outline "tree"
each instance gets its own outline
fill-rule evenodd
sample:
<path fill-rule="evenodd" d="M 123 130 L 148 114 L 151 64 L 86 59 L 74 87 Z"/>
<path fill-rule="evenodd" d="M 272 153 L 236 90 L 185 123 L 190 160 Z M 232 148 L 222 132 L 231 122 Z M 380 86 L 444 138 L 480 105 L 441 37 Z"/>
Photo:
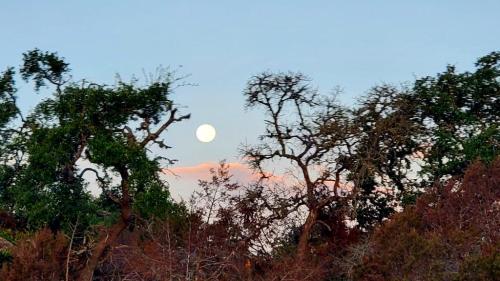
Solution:
<path fill-rule="evenodd" d="M 362 228 L 370 228 L 389 216 L 397 205 L 405 204 L 415 192 L 415 178 L 411 175 L 416 173 L 416 155 L 421 150 L 420 135 L 424 129 L 415 116 L 416 110 L 412 101 L 413 92 L 406 88 L 399 89 L 390 85 L 380 85 L 372 88 L 367 95 L 359 99 L 358 106 L 354 109 L 352 125 L 357 139 L 354 144 L 349 150 L 349 178 L 358 192 L 354 205 L 358 225 Z"/>
<path fill-rule="evenodd" d="M 16 213 L 25 214 L 31 227 L 48 224 L 57 229 L 60 224 L 73 223 L 77 220 L 88 226 L 97 205 L 85 189 L 87 182 L 84 175 L 91 173 L 96 178 L 104 196 L 120 214 L 111 227 L 101 232 L 88 260 L 83 268 L 77 275 L 77 280 L 90 280 L 94 270 L 106 251 L 133 220 L 135 209 L 145 216 L 158 202 L 148 203 L 152 199 L 164 198 L 171 207 L 164 212 L 172 211 L 175 206 L 169 198 L 168 187 L 159 177 L 161 161 L 171 164 L 175 160 L 159 157 L 152 157 L 149 148 L 153 145 L 168 149 L 160 137 L 172 124 L 188 119 L 190 115 L 182 115 L 170 96 L 178 79 L 169 72 L 147 86 L 139 87 L 134 82 L 128 83 L 119 80 L 114 87 L 83 81 L 79 83 L 69 81 L 69 65 L 55 53 L 43 52 L 36 49 L 24 54 L 24 63 L 20 71 L 24 80 L 34 80 L 36 90 L 46 86 L 54 86 L 54 96 L 41 102 L 22 124 L 29 132 L 15 134 L 23 139 L 24 146 L 19 147 L 23 154 L 22 167 L 6 188 L 13 194 Z M 12 97 L 10 71 L 2 78 L 2 97 Z M 160 196 L 147 196 L 151 191 Z M 3 122 L 10 119 L 2 116 Z"/>
<path fill-rule="evenodd" d="M 302 207 L 306 208 L 307 214 L 302 228 L 297 247 L 297 259 L 302 262 L 308 254 L 310 237 L 314 227 L 318 223 L 321 210 L 332 204 L 340 208 L 344 197 L 341 193 L 341 175 L 347 169 L 344 162 L 346 149 L 352 137 L 347 110 L 335 103 L 333 99 L 321 96 L 308 84 L 308 80 L 303 74 L 289 73 L 272 74 L 268 73 L 263 73 L 254 77 L 250 80 L 244 93 L 247 108 L 259 107 L 264 109 L 267 117 L 265 121 L 266 126 L 264 134 L 260 136 L 261 141 L 260 145 L 244 147 L 243 154 L 253 168 L 266 178 L 265 163 L 275 160 L 282 160 L 289 164 L 290 170 L 298 170 L 299 184 L 303 184 L 303 188 L 290 188 L 295 192 L 290 199 L 294 205 L 293 211 Z M 325 134 L 326 129 L 329 133 Z"/>
<path fill-rule="evenodd" d="M 448 66 L 446 71 L 434 77 L 430 76 L 416 80 L 414 87 L 414 105 L 417 111 L 416 115 L 427 130 L 422 135 L 424 143 L 426 143 L 424 175 L 428 177 L 430 183 L 446 176 L 458 176 L 462 174 L 470 163 L 478 158 L 488 162 L 493 160 L 499 154 L 500 146 L 500 84 L 500 52 L 494 52 L 479 59 L 476 64 L 476 70 L 472 72 L 457 73 L 455 66 Z"/>
<path fill-rule="evenodd" d="M 21 160 L 16 147 L 16 136 L 24 134 L 23 133 L 24 128 L 20 128 L 19 131 L 11 125 L 16 119 L 23 116 L 16 105 L 16 91 L 14 77 L 15 73 L 13 68 L 9 68 L 0 75 L 0 207 L 6 209 L 11 209 L 10 198 L 11 194 L 9 193 L 8 188 L 12 183 L 15 177 L 16 172 L 21 168 Z"/>

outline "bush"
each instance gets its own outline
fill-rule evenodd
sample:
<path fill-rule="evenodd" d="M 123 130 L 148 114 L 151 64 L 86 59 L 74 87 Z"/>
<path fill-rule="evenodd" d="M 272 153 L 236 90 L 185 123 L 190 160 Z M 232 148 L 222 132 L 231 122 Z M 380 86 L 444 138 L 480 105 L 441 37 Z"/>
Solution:
<path fill-rule="evenodd" d="M 468 258 L 464 262 L 461 267 L 458 275 L 455 281 L 480 281 L 497 280 L 500 275 L 500 255 L 497 251 L 489 255 L 483 256 L 480 255 Z M 497 245 L 496 249 L 500 248 L 500 245 Z"/>
<path fill-rule="evenodd" d="M 35 281 L 58 280 L 64 280 L 65 276 L 65 264 L 67 253 L 67 240 L 63 234 L 59 233 L 55 234 L 47 229 L 43 229 L 32 236 L 26 239 L 18 241 L 17 245 L 12 248 L 10 263 L 3 263 L 0 273 L 0 280 L 7 281 L 21 281 L 30 280 Z"/>
<path fill-rule="evenodd" d="M 417 204 L 396 215 L 389 221 L 378 229 L 371 239 L 371 252 L 363 257 L 363 262 L 355 268 L 353 279 L 358 280 L 490 280 L 499 273 L 499 256 L 498 249 L 500 233 L 500 209 L 498 203 L 500 199 L 500 159 L 497 159 L 489 168 L 479 162 L 470 166 L 462 179 L 453 179 L 443 186 L 437 186 L 417 199 Z"/>

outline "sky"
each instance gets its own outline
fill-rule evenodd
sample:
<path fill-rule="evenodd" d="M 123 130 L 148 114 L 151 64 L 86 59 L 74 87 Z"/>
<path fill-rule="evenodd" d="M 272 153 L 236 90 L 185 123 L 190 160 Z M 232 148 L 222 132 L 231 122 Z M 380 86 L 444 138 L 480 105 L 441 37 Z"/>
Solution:
<path fill-rule="evenodd" d="M 56 51 L 70 63 L 75 80 L 83 78 L 101 83 L 113 84 L 117 72 L 125 81 L 134 75 L 141 80 L 144 72 L 153 73 L 159 66 L 170 67 L 182 75 L 189 75 L 186 81 L 196 85 L 178 89 L 172 99 L 183 106 L 183 111 L 192 113 L 192 118 L 172 128 L 165 136 L 166 142 L 174 148 L 161 153 L 180 160 L 173 168 L 180 176 L 172 180 L 173 191 L 185 195 L 197 178 L 207 174 L 205 170 L 225 158 L 240 170 L 238 148 L 243 143 L 254 143 L 263 129 L 262 113 L 245 111 L 242 92 L 248 79 L 262 71 L 299 71 L 310 77 L 320 92 L 327 93 L 338 87 L 344 92 L 338 97 L 343 104 L 351 105 L 372 86 L 383 83 L 400 84 L 444 70 L 446 64 L 456 64 L 459 70 L 470 70 L 478 57 L 500 48 L 500 36 L 498 36 L 500 1 L 422 0 L 336 1 L 300 0 L 206 1 L 157 1 L 97 0 L 75 1 L 50 0 L 46 1 L 16 1 L 0 0 L 0 69 L 21 64 L 21 53 L 36 47 L 48 51 Z M 25 111 L 48 95 L 33 94 L 32 86 L 20 83 L 19 104 Z M 217 137 L 212 143 L 201 143 L 195 139 L 195 129 L 202 123 L 211 123 L 217 130 Z"/>

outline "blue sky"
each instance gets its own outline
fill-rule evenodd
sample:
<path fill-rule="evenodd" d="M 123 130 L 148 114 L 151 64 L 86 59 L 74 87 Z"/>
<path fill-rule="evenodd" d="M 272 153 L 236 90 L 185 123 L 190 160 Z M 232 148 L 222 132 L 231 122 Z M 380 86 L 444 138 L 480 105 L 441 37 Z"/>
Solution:
<path fill-rule="evenodd" d="M 498 37 L 500 1 L 421 0 L 417 1 L 293 1 L 289 0 L 217 1 L 95 1 L 4 1 L 0 5 L 0 68 L 19 65 L 22 52 L 37 47 L 44 50 L 56 51 L 70 62 L 75 80 L 85 78 L 99 82 L 112 83 L 117 72 L 126 79 L 135 74 L 141 79 L 143 70 L 153 73 L 158 65 L 177 67 L 183 65 L 179 72 L 191 75 L 188 81 L 199 85 L 180 89 L 174 98 L 193 114 L 191 120 L 172 129 L 165 138 L 174 148 L 166 154 L 180 160 L 179 165 L 190 166 L 205 162 L 226 159 L 236 162 L 238 145 L 244 141 L 253 142 L 262 129 L 262 116 L 257 112 L 244 112 L 242 91 L 247 80 L 253 75 L 265 70 L 276 71 L 300 71 L 311 77 L 319 90 L 326 93 L 338 86 L 345 90 L 340 101 L 350 104 L 372 86 L 384 82 L 399 84 L 426 75 L 432 75 L 444 69 L 447 64 L 456 64 L 460 70 L 471 69 L 476 58 L 495 50 L 500 50 L 500 35 Z M 218 129 L 218 136 L 214 142 L 207 144 L 199 143 L 194 136 L 195 128 L 202 123 L 211 123 Z M 29 85 L 20 84 L 19 100 L 23 108 L 28 109 L 44 96 L 33 94 Z"/>

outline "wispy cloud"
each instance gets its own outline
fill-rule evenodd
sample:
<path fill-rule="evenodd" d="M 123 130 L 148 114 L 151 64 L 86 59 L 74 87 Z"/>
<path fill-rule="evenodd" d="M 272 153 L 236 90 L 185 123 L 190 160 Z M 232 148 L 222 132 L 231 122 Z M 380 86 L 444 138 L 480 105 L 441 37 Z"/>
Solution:
<path fill-rule="evenodd" d="M 204 162 L 191 166 L 181 166 L 165 169 L 162 171 L 166 174 L 168 178 L 172 178 L 180 180 L 189 180 L 191 181 L 204 180 L 208 179 L 210 175 L 209 172 L 210 169 L 216 169 L 219 167 L 219 163 L 215 162 Z M 258 178 L 258 175 L 253 173 L 253 171 L 246 165 L 242 163 L 238 162 L 228 162 L 229 168 L 234 180 L 240 182 L 245 183 L 249 182 Z"/>
<path fill-rule="evenodd" d="M 221 165 L 217 162 L 204 162 L 190 166 L 178 166 L 162 170 L 173 191 L 186 199 L 192 192 L 198 188 L 198 180 L 210 180 L 210 169 L 216 169 Z M 233 181 L 243 184 L 247 184 L 255 181 L 259 179 L 260 175 L 253 172 L 248 165 L 240 162 L 227 162 Z M 278 186 L 299 187 L 304 185 L 301 180 L 292 176 L 287 173 L 277 173 L 269 175 L 268 182 L 280 185 Z M 352 189 L 352 187 L 349 183 L 341 182 L 339 188 L 339 192 L 342 190 L 349 193 Z M 322 168 L 319 166 L 314 168 L 315 172 L 319 172 Z M 327 185 L 333 188 L 334 182 L 328 182 Z"/>

